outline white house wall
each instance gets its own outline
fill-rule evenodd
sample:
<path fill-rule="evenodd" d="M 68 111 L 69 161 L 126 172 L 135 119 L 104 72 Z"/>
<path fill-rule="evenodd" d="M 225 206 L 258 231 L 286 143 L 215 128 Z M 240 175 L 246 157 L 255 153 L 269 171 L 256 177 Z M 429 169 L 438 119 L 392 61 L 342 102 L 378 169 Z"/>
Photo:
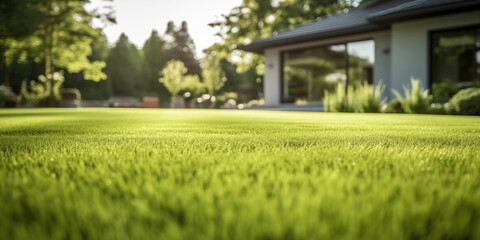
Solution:
<path fill-rule="evenodd" d="M 391 32 L 392 41 L 391 54 L 392 65 L 391 72 L 392 88 L 403 93 L 402 85 L 409 85 L 411 77 L 420 79 L 424 87 L 428 87 L 429 71 L 429 32 L 433 31 L 472 25 L 480 24 L 480 11 L 475 11 L 471 12 L 454 14 L 443 16 L 420 19 L 395 23 L 392 25 Z"/>
<path fill-rule="evenodd" d="M 280 51 L 273 49 L 266 49 L 264 54 L 265 58 L 265 70 L 263 83 L 264 87 L 264 93 L 265 105 L 272 106 L 280 104 L 280 95 L 281 87 L 280 89 L 281 80 L 280 82 L 281 76 L 281 58 Z"/>
<path fill-rule="evenodd" d="M 330 45 L 346 43 L 350 42 L 368 40 L 374 40 L 380 42 L 375 44 L 375 55 L 374 78 L 375 83 L 382 81 L 385 83 L 389 83 L 390 71 L 390 56 L 388 53 L 384 53 L 383 50 L 388 49 L 390 45 L 390 31 L 382 31 L 380 32 L 375 32 L 328 39 L 288 45 L 266 49 L 264 53 L 265 59 L 265 63 L 264 88 L 265 106 L 273 106 L 281 104 L 281 54 L 283 51 Z M 379 50 L 383 53 L 376 54 Z"/>
<path fill-rule="evenodd" d="M 375 56 L 374 74 L 373 78 L 375 85 L 382 83 L 386 89 L 384 93 L 387 98 L 391 99 L 391 91 L 389 91 L 392 85 L 390 80 L 391 62 L 391 56 L 390 52 L 391 44 L 391 35 L 390 31 L 387 31 L 375 34 L 374 38 L 375 52 L 374 56 Z"/>

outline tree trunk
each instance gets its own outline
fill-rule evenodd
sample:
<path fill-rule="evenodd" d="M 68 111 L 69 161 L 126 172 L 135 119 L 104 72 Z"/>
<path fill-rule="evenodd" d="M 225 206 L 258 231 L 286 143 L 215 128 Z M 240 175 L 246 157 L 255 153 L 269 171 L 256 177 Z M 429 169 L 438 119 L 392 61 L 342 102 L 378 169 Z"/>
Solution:
<path fill-rule="evenodd" d="M 2 71 L 2 75 L 3 83 L 4 86 L 9 86 L 9 79 L 8 68 L 7 64 L 6 57 L 3 51 L 0 57 L 0 71 Z"/>
<path fill-rule="evenodd" d="M 54 96 L 54 83 L 52 73 L 52 58 L 53 36 L 53 30 L 52 23 L 53 19 L 49 17 L 47 21 L 47 23 L 45 27 L 44 46 L 44 55 L 45 73 L 46 81 L 50 83 L 50 87 L 48 95 L 52 100 Z M 49 11 L 53 11 L 53 5 L 52 1 L 48 1 L 47 3 L 47 7 Z"/>
<path fill-rule="evenodd" d="M 54 93 L 54 85 L 55 85 L 52 74 L 52 50 L 53 32 L 52 27 L 47 25 L 45 30 L 44 43 L 44 58 L 45 70 L 44 68 L 47 85 L 50 84 L 49 93 L 48 91 L 49 99 L 53 99 L 55 98 Z"/>

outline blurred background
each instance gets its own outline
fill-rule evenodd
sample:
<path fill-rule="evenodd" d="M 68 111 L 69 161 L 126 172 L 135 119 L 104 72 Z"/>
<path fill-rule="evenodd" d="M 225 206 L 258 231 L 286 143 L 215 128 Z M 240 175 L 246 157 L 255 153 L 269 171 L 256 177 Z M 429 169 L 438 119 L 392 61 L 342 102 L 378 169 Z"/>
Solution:
<path fill-rule="evenodd" d="M 262 56 L 237 50 L 237 46 L 249 43 L 253 40 L 271 35 L 278 31 L 319 18 L 346 11 L 368 1 L 354 0 L 220 0 L 199 1 L 189 0 L 174 1 L 79 0 L 1 0 L 0 8 L 0 107 L 154 107 L 243 108 L 263 105 L 262 82 L 264 65 Z"/>

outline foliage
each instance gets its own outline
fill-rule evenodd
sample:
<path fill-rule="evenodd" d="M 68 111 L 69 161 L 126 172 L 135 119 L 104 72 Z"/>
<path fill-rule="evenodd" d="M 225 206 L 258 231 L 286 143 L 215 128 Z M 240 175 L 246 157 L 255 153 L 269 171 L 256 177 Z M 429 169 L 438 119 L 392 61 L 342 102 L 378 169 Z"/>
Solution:
<path fill-rule="evenodd" d="M 106 60 L 107 64 L 107 68 L 106 71 L 108 75 L 108 80 L 111 85 L 111 94 L 115 96 L 131 96 L 135 95 L 135 90 L 137 90 L 144 84 L 142 84 L 145 79 L 141 77 L 140 73 L 141 69 L 142 61 L 137 49 L 133 44 L 129 42 L 128 38 L 125 34 L 121 34 L 113 49 L 110 52 Z"/>
<path fill-rule="evenodd" d="M 438 103 L 432 103 L 430 106 L 429 113 L 434 114 L 446 114 L 446 110 L 445 109 L 444 104 Z"/>
<path fill-rule="evenodd" d="M 166 67 L 161 71 L 160 75 L 163 76 L 158 80 L 168 89 L 172 96 L 178 96 L 178 95 L 182 89 L 182 84 L 184 79 L 184 75 L 186 74 L 188 69 L 187 69 L 183 63 L 183 62 L 176 60 L 172 60 L 168 62 Z"/>
<path fill-rule="evenodd" d="M 386 113 L 405 113 L 405 112 L 400 101 L 397 99 L 386 104 L 386 107 L 384 111 Z"/>
<path fill-rule="evenodd" d="M 97 8 L 88 12 L 84 7 L 90 0 L 5 0 L 0 3 L 0 63 L 3 74 L 4 83 L 8 85 L 9 80 L 7 64 L 28 63 L 30 72 L 28 77 L 14 79 L 14 86 L 18 91 L 20 79 L 31 79 L 33 75 L 38 76 L 37 66 L 44 67 L 42 73 L 46 76 L 52 75 L 54 71 L 66 71 L 68 76 L 75 73 L 83 74 L 82 79 L 92 80 L 96 82 L 103 80 L 107 77 L 101 70 L 106 66 L 103 61 L 88 59 L 92 53 L 91 44 L 93 39 L 99 37 L 101 31 L 92 27 L 92 21 L 97 19 L 107 22 L 115 22 L 111 10 L 100 13 Z M 52 82 L 35 86 L 36 89 L 52 87 L 59 82 Z M 58 96 L 50 95 L 48 102 L 55 102 Z M 30 65 L 30 62 L 36 62 L 35 66 Z M 54 90 L 48 92 L 54 95 Z M 27 88 L 25 83 L 23 89 Z M 47 77 L 47 81 L 52 80 Z"/>
<path fill-rule="evenodd" d="M 418 79 L 411 78 L 411 86 L 410 90 L 407 86 L 403 86 L 405 97 L 402 96 L 398 91 L 394 90 L 393 91 L 397 98 L 400 102 L 403 108 L 406 113 L 413 113 L 420 114 L 429 112 L 432 101 L 432 97 L 429 93 L 428 89 L 424 90 L 420 83 Z"/>
<path fill-rule="evenodd" d="M 159 73 L 165 66 L 168 60 L 167 49 L 165 48 L 166 42 L 159 36 L 157 31 L 152 30 L 151 36 L 146 41 L 142 49 L 143 55 L 145 59 L 145 67 L 144 69 L 148 84 L 150 90 L 155 92 L 160 93 L 160 96 L 168 94 L 168 92 L 163 85 L 158 82 Z"/>
<path fill-rule="evenodd" d="M 230 101 L 234 100 L 235 102 L 236 103 L 238 99 L 239 98 L 237 93 L 235 92 L 223 92 L 222 94 L 216 95 L 216 100 L 214 104 L 215 109 L 216 108 L 219 108 L 230 100 Z"/>
<path fill-rule="evenodd" d="M 445 106 L 447 113 L 451 114 L 474 115 L 480 115 L 480 88 L 469 88 L 458 91 Z"/>
<path fill-rule="evenodd" d="M 96 81 L 105 80 L 106 76 L 100 69 L 106 65 L 99 61 L 90 62 L 88 57 L 91 53 L 91 40 L 99 35 L 99 30 L 92 27 L 92 20 L 97 16 L 85 10 L 84 5 L 89 1 L 85 0 L 41 0 L 43 4 L 38 10 L 46 17 L 40 25 L 39 30 L 35 31 L 29 38 L 24 41 L 25 48 L 25 52 L 36 58 L 36 61 L 42 61 L 45 66 L 45 75 L 49 74 L 56 68 L 64 68 L 72 73 L 84 72 L 85 79 Z"/>
<path fill-rule="evenodd" d="M 205 86 L 200 80 L 200 78 L 196 75 L 187 75 L 182 78 L 184 78 L 182 84 L 181 83 L 181 88 L 184 93 L 188 93 L 188 97 L 184 96 L 184 97 L 189 98 L 192 98 L 197 97 L 204 92 Z"/>
<path fill-rule="evenodd" d="M 63 88 L 75 88 L 81 90 L 82 98 L 88 100 L 104 100 L 108 99 L 109 95 L 109 90 L 110 80 L 102 81 L 98 82 L 90 81 L 85 81 L 84 75 L 79 73 L 73 73 L 65 72 L 65 79 L 67 79 L 64 83 Z M 91 45 L 92 53 L 88 57 L 89 61 L 93 62 L 95 61 L 106 62 L 110 49 L 105 35 L 101 34 L 92 41 Z M 106 67 L 101 70 L 106 75 Z"/>
<path fill-rule="evenodd" d="M 362 85 L 358 84 L 354 87 L 353 85 L 349 85 L 345 92 L 345 85 L 341 82 L 339 82 L 334 92 L 332 93 L 326 90 L 325 90 L 323 99 L 324 109 L 327 112 L 349 112 L 372 113 L 377 113 L 381 112 L 381 108 L 384 103 L 384 99 L 382 99 L 382 95 L 384 90 L 384 86 L 380 83 L 379 85 L 375 86 L 370 85 L 366 82 Z"/>
<path fill-rule="evenodd" d="M 237 93 L 238 101 L 241 102 L 247 102 L 253 99 L 257 99 L 262 98 L 263 86 L 262 82 L 262 78 L 256 73 L 255 69 L 251 69 L 248 71 L 241 73 L 237 72 L 237 65 L 225 59 L 221 61 L 223 71 L 227 80 L 222 88 L 222 92 L 233 92 Z"/>
<path fill-rule="evenodd" d="M 385 102 L 385 101 L 382 97 L 385 87 L 381 82 L 376 86 L 371 85 L 364 81 L 363 85 L 359 84 L 356 87 L 354 92 L 355 104 L 355 112 L 368 113 L 380 113 L 381 109 Z"/>
<path fill-rule="evenodd" d="M 0 71 L 3 73 L 1 77 L 5 86 L 9 86 L 8 66 L 13 62 L 13 56 L 18 50 L 19 42 L 32 34 L 38 29 L 45 18 L 44 14 L 39 10 L 42 5 L 42 1 L 22 0 L 2 0 L 0 3 Z"/>
<path fill-rule="evenodd" d="M 466 116 L 403 115 L 314 113 L 310 112 L 190 110 L 107 109 L 100 111 L 93 109 L 17 109 L 0 111 L 0 200 L 0 237 L 7 239 L 229 239 L 479 239 L 480 194 L 478 165 L 480 166 L 479 119 Z"/>
<path fill-rule="evenodd" d="M 160 75 L 163 76 L 159 80 L 169 91 L 173 97 L 178 97 L 182 91 L 192 91 L 195 93 L 199 91 L 199 89 L 203 89 L 203 87 L 201 88 L 198 86 L 201 84 L 199 79 L 197 75 L 186 75 L 188 71 L 183 62 L 176 60 L 172 60 L 168 62 L 166 67 L 161 71 Z"/>
<path fill-rule="evenodd" d="M 263 38 L 281 30 L 285 30 L 296 25 L 306 23 L 316 19 L 344 11 L 351 7 L 358 5 L 362 1 L 314 0 L 305 0 L 295 1 L 289 0 L 283 1 L 261 0 L 243 0 L 241 5 L 232 9 L 229 14 L 225 15 L 218 21 L 208 24 L 212 27 L 219 29 L 217 35 L 222 38 L 222 42 L 211 46 L 209 50 L 217 53 L 222 58 L 233 59 L 238 58 L 243 60 L 236 62 L 239 66 L 238 71 L 243 72 L 253 68 L 258 70 L 257 73 L 261 75 L 263 74 L 264 65 L 262 56 L 242 51 L 235 50 L 237 46 L 247 44 L 256 39 Z"/>
<path fill-rule="evenodd" d="M 178 29 L 172 21 L 168 21 L 167 28 L 165 33 L 166 47 L 167 51 L 170 59 L 178 60 L 184 63 L 184 64 L 188 70 L 187 74 L 195 74 L 199 76 L 201 75 L 201 70 L 200 65 L 198 61 L 195 57 L 196 48 L 194 43 L 188 32 L 188 24 L 184 21 L 182 22 L 180 27 Z"/>
<path fill-rule="evenodd" d="M 214 55 L 207 55 L 204 61 L 203 66 L 202 75 L 204 83 L 208 93 L 213 96 L 216 95 L 217 91 L 221 89 L 227 80 L 223 71 L 220 58 L 219 58 Z"/>
<path fill-rule="evenodd" d="M 352 85 L 349 85 L 345 91 L 345 86 L 342 82 L 338 82 L 337 86 L 333 94 L 326 90 L 324 92 L 323 105 L 324 103 L 324 112 L 354 112 L 355 108 L 354 89 Z"/>
<path fill-rule="evenodd" d="M 452 82 L 448 80 L 444 81 L 440 82 L 442 83 L 433 83 L 432 86 L 432 91 L 433 101 L 438 102 L 446 102 L 456 93 L 460 90 L 458 86 L 457 86 Z"/>
<path fill-rule="evenodd" d="M 22 81 L 21 92 L 20 90 L 19 100 L 21 104 L 31 104 L 35 106 L 44 107 L 53 107 L 58 106 L 62 99 L 60 92 L 60 89 L 64 81 L 63 73 L 55 72 L 45 76 L 41 74 L 38 78 L 38 82 L 31 80 L 28 89 L 26 81 Z"/>

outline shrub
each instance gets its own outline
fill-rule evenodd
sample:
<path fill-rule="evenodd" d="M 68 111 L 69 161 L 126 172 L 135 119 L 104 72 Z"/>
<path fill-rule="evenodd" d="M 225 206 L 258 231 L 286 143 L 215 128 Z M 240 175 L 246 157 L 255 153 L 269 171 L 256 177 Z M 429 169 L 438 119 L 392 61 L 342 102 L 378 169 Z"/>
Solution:
<path fill-rule="evenodd" d="M 442 83 L 433 83 L 432 85 L 432 89 L 433 101 L 438 102 L 446 102 L 456 93 L 460 90 L 454 83 L 448 80 L 444 81 L 440 82 Z"/>
<path fill-rule="evenodd" d="M 238 94 L 234 92 L 225 92 L 216 96 L 215 108 L 219 108 L 230 100 L 234 100 L 235 102 L 236 103 L 238 99 Z"/>
<path fill-rule="evenodd" d="M 30 81 L 30 92 L 27 88 L 27 85 L 25 81 L 22 82 L 20 93 L 19 100 L 22 104 L 30 104 L 41 107 L 54 107 L 59 105 L 61 101 L 60 89 L 64 81 L 63 73 L 56 72 L 47 76 L 41 75 L 39 77 L 39 82 Z"/>
<path fill-rule="evenodd" d="M 429 113 L 434 114 L 445 114 L 446 112 L 444 106 L 444 104 L 438 103 L 432 103 L 430 107 Z"/>
<path fill-rule="evenodd" d="M 461 90 L 455 94 L 445 106 L 446 113 L 452 114 L 475 115 L 480 115 L 480 88 L 468 88 Z"/>
<path fill-rule="evenodd" d="M 432 102 L 432 96 L 430 95 L 428 90 L 424 90 L 420 83 L 418 79 L 411 78 L 411 89 L 405 86 L 403 86 L 404 91 L 405 95 L 404 99 L 401 94 L 395 90 L 392 91 L 396 96 L 399 102 L 401 103 L 402 107 L 406 113 L 417 113 L 415 114 L 428 113 Z"/>
<path fill-rule="evenodd" d="M 399 100 L 394 100 L 385 105 L 387 106 L 386 107 L 384 111 L 386 113 L 405 113 L 404 109 L 403 109 L 402 105 Z"/>

